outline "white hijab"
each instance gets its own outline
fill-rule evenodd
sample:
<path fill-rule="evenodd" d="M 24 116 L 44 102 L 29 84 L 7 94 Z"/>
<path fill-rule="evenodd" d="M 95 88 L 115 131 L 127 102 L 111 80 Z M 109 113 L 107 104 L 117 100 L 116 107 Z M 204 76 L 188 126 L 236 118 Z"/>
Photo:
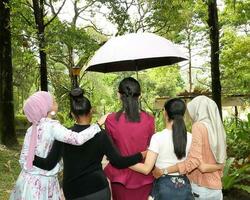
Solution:
<path fill-rule="evenodd" d="M 209 98 L 205 96 L 197 96 L 187 104 L 187 108 L 190 115 L 194 122 L 199 122 L 203 123 L 206 127 L 208 131 L 208 135 L 210 147 L 217 162 L 218 163 L 224 163 L 226 158 L 226 135 L 221 118 L 219 112 L 218 108 L 215 102 Z"/>

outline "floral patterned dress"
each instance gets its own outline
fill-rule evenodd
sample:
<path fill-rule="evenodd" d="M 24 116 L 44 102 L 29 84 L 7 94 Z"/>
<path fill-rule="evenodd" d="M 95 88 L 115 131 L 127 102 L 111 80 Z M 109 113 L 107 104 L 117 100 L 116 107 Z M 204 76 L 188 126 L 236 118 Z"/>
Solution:
<path fill-rule="evenodd" d="M 59 184 L 57 177 L 57 173 L 62 169 L 59 162 L 53 169 L 49 171 L 43 170 L 34 166 L 29 171 L 26 167 L 26 164 L 32 130 L 29 128 L 25 136 L 24 142 L 19 161 L 22 169 L 15 186 L 10 196 L 10 200 L 62 200 Z M 93 125 L 81 132 L 77 133 L 67 129 L 61 125 L 58 121 L 47 118 L 42 118 L 38 126 L 38 138 L 35 155 L 42 157 L 46 157 L 51 148 L 53 143 L 55 139 L 59 141 L 75 145 L 80 145 L 93 138 L 96 133 L 100 131 L 99 126 Z"/>

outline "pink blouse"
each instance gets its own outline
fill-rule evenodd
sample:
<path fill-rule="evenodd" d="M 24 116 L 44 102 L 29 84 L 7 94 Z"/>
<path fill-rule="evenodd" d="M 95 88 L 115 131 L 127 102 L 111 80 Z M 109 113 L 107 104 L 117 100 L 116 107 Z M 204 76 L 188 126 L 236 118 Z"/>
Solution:
<path fill-rule="evenodd" d="M 199 166 L 200 162 L 203 162 L 209 164 L 216 164 L 216 161 L 210 148 L 207 129 L 204 124 L 200 122 L 197 122 L 193 124 L 192 129 L 192 141 L 190 150 L 188 156 L 186 160 L 182 162 L 177 164 L 179 169 L 179 173 L 183 174 L 187 173 L 188 177 L 191 182 L 196 184 L 202 187 L 206 187 L 212 189 L 222 189 L 222 184 L 221 179 L 222 175 L 222 171 L 217 171 L 210 173 L 202 173 L 196 168 Z"/>
<path fill-rule="evenodd" d="M 155 131 L 154 118 L 146 112 L 140 112 L 140 122 L 128 122 L 125 118 L 124 114 L 121 115 L 118 122 L 115 118 L 116 113 L 113 113 L 108 116 L 105 123 L 105 127 L 108 134 L 109 134 L 117 148 L 120 150 L 121 155 L 125 156 L 133 154 L 139 152 L 147 150 L 150 143 L 151 138 Z M 145 175 L 136 172 L 127 168 L 125 169 L 118 169 L 114 167 L 109 163 L 104 170 L 106 175 L 111 182 L 118 182 L 122 184 L 129 189 L 134 189 L 152 183 L 154 179 L 152 175 Z"/>

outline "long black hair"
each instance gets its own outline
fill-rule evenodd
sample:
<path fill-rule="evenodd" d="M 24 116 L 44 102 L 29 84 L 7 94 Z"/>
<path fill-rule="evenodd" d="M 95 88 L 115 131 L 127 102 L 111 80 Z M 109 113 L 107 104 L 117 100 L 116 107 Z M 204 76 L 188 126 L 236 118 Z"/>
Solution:
<path fill-rule="evenodd" d="M 138 81 L 131 77 L 127 77 L 122 80 L 119 85 L 118 90 L 121 96 L 122 106 L 121 110 L 118 111 L 116 115 L 116 120 L 118 121 L 122 113 L 125 112 L 125 116 L 128 121 L 133 122 L 139 122 L 140 120 L 140 110 L 139 97 L 141 93 L 141 89 L 140 85 Z"/>
<path fill-rule="evenodd" d="M 76 116 L 74 117 L 78 117 L 80 116 L 89 114 L 91 110 L 91 104 L 88 98 L 86 98 L 83 94 L 83 90 L 80 88 L 74 88 L 70 93 L 70 108 L 71 112 Z"/>
<path fill-rule="evenodd" d="M 183 100 L 182 100 L 178 98 L 174 98 L 166 102 L 165 103 L 164 107 L 169 119 L 169 120 L 173 120 L 173 124 L 172 128 L 173 132 L 172 136 L 173 138 L 174 151 L 178 159 L 180 159 L 186 156 L 186 152 L 187 136 L 186 126 L 183 118 L 186 110 L 186 106 Z"/>

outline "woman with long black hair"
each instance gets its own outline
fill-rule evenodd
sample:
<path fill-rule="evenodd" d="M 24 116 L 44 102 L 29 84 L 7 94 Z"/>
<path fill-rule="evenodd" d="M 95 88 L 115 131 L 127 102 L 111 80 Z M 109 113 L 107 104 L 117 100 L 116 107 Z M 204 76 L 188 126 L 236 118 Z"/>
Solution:
<path fill-rule="evenodd" d="M 154 169 L 154 174 L 156 178 L 162 175 L 164 171 L 168 171 L 170 173 L 177 172 L 181 174 L 186 174 L 191 182 L 192 190 L 196 200 L 223 200 L 222 189 L 222 183 L 221 179 L 226 158 L 226 135 L 218 108 L 215 102 L 211 99 L 202 95 L 194 98 L 186 105 L 190 116 L 193 122 L 192 129 L 192 141 L 189 153 L 186 159 L 183 161 L 171 166 L 167 166 L 167 168 L 161 168 L 161 167 Z"/>
<path fill-rule="evenodd" d="M 110 200 L 111 196 L 108 181 L 102 169 L 102 159 L 105 154 L 111 164 L 119 168 L 125 168 L 141 161 L 142 159 L 142 154 L 136 152 L 131 156 L 122 157 L 112 143 L 108 135 L 107 135 L 104 130 L 96 134 L 95 137 L 90 140 L 83 145 L 79 146 L 75 146 L 62 143 L 55 141 L 53 146 L 47 158 L 45 159 L 35 156 L 34 165 L 40 168 L 47 170 L 52 170 L 62 156 L 63 160 L 63 165 L 64 169 L 63 178 L 63 191 L 67 200 Z M 84 130 L 89 127 L 92 119 L 91 104 L 87 98 L 83 96 L 83 91 L 79 88 L 71 90 L 70 97 L 71 114 L 75 118 L 76 123 L 71 129 L 77 132 Z"/>
<path fill-rule="evenodd" d="M 151 140 L 146 157 L 145 163 L 139 163 L 129 168 L 144 174 L 149 174 L 154 167 L 155 166 L 162 168 L 166 168 L 179 162 L 183 161 L 186 157 L 190 147 L 192 138 L 191 134 L 187 132 L 183 117 L 185 113 L 186 107 L 184 101 L 178 98 L 174 98 L 166 102 L 164 106 L 164 115 L 166 123 L 166 128 L 160 132 L 154 134 Z M 168 173 L 164 171 L 165 175 L 155 181 L 152 193 L 152 197 L 156 200 L 177 199 L 185 200 L 189 200 L 193 199 L 190 182 L 186 176 L 178 173 L 166 174 Z"/>
<path fill-rule="evenodd" d="M 155 131 L 154 118 L 150 115 L 141 109 L 139 100 L 141 93 L 141 87 L 137 80 L 129 76 L 121 81 L 118 88 L 118 95 L 121 101 L 122 106 L 120 110 L 109 115 L 108 116 L 105 123 L 107 133 L 110 135 L 115 145 L 116 145 L 123 156 L 127 156 L 139 151 L 144 151 L 148 146 L 151 138 Z M 147 200 L 152 188 L 152 183 L 154 179 L 151 175 L 145 175 L 136 172 L 130 169 L 118 169 L 109 164 L 105 169 L 105 173 L 109 179 L 111 183 L 112 194 L 113 200 Z"/>

